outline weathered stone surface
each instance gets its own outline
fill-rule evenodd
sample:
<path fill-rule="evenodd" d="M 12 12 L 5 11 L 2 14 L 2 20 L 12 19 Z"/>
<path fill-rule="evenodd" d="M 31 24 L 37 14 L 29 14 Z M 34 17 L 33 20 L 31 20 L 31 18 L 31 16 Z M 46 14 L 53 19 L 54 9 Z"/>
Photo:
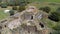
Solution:
<path fill-rule="evenodd" d="M 48 34 L 49 30 L 46 28 L 45 27 L 43 23 L 44 22 L 40 21 L 43 17 L 44 19 L 45 14 L 42 12 L 41 12 L 37 9 L 35 8 L 37 7 L 31 6 L 30 7 L 20 13 L 18 13 L 14 15 L 10 18 L 11 19 L 7 21 L 9 22 L 5 23 L 5 25 L 8 25 L 2 29 L 2 31 L 3 29 L 2 34 Z M 41 24 L 40 25 L 40 23 L 41 23 Z M 43 29 L 42 27 L 43 26 Z M 42 24 L 43 24 L 43 25 L 42 25 Z"/>

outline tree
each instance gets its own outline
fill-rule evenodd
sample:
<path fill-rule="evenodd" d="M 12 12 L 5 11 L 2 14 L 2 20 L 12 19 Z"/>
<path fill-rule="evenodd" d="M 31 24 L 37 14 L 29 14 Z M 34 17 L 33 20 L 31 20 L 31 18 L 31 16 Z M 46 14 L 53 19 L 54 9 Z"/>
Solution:
<path fill-rule="evenodd" d="M 10 0 L 8 3 L 9 6 L 15 6 L 15 0 Z"/>
<path fill-rule="evenodd" d="M 10 12 L 9 10 L 10 16 L 14 15 L 14 10 L 10 10 Z"/>
<path fill-rule="evenodd" d="M 46 6 L 48 7 L 42 7 L 38 10 L 42 10 L 48 13 L 49 13 L 50 9 L 51 11 L 50 7 Z"/>
<path fill-rule="evenodd" d="M 9 6 L 18 6 L 22 4 L 29 4 L 31 2 L 28 0 L 8 0 L 8 2 L 7 2 Z"/>
<path fill-rule="evenodd" d="M 50 19 L 57 22 L 59 21 L 59 17 L 57 13 L 56 12 L 52 12 L 48 17 Z"/>
<path fill-rule="evenodd" d="M 7 8 L 7 3 L 1 3 L 1 8 Z"/>
<path fill-rule="evenodd" d="M 19 6 L 20 5 L 26 5 L 30 3 L 30 0 L 20 0 Z"/>

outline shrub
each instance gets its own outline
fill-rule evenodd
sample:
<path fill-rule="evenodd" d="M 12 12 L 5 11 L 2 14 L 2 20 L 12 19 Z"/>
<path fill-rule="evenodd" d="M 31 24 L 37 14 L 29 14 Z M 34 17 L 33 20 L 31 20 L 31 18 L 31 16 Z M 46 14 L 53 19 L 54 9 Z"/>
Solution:
<path fill-rule="evenodd" d="M 59 21 L 59 17 L 56 12 L 51 13 L 48 17 L 50 19 L 57 22 Z"/>
<path fill-rule="evenodd" d="M 15 6 L 15 2 L 13 1 L 9 1 L 8 4 L 10 6 Z"/>
<path fill-rule="evenodd" d="M 17 10 L 17 6 L 13 6 L 12 8 L 13 10 Z"/>
<path fill-rule="evenodd" d="M 7 5 L 1 5 L 1 8 L 7 8 Z"/>
<path fill-rule="evenodd" d="M 26 6 L 28 4 L 24 1 L 21 1 L 19 5 L 22 6 Z"/>
<path fill-rule="evenodd" d="M 14 15 L 14 10 L 10 10 L 10 12 L 9 10 L 10 16 Z"/>
<path fill-rule="evenodd" d="M 7 8 L 7 4 L 6 3 L 2 3 L 1 6 L 1 8 Z"/>
<path fill-rule="evenodd" d="M 50 12 L 48 11 L 52 10 L 48 7 L 42 7 L 38 10 L 42 10 L 48 13 Z"/>

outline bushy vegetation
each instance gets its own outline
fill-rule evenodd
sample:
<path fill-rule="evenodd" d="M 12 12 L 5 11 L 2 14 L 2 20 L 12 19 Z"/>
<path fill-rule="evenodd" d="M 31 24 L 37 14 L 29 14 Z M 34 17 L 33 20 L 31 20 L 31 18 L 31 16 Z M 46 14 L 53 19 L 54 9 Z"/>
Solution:
<path fill-rule="evenodd" d="M 54 21 L 58 22 L 59 20 L 59 18 L 56 12 L 52 12 L 49 16 L 48 18 Z"/>
<path fill-rule="evenodd" d="M 1 3 L 1 8 L 7 8 L 7 3 Z"/>
<path fill-rule="evenodd" d="M 14 15 L 14 10 L 10 10 L 10 12 L 9 10 L 10 16 Z"/>
<path fill-rule="evenodd" d="M 48 18 L 52 20 L 57 22 L 60 21 L 60 9 L 59 7 L 56 11 L 51 13 Z"/>
<path fill-rule="evenodd" d="M 15 1 L 17 0 L 12 1 L 10 0 L 8 3 L 9 6 L 18 6 L 22 4 L 26 4 L 25 5 L 31 2 L 28 0 L 19 0 Z"/>

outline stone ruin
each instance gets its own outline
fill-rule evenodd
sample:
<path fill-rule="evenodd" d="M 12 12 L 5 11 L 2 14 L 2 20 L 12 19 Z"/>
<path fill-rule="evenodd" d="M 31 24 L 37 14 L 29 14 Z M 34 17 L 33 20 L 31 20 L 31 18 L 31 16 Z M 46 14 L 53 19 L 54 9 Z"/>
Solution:
<path fill-rule="evenodd" d="M 6 33 L 6 34 L 48 34 L 49 33 L 49 29 L 45 26 L 45 24 L 43 24 L 43 22 L 39 21 L 46 16 L 48 16 L 41 11 L 40 10 L 36 9 L 36 7 L 33 6 L 29 6 L 28 8 L 20 13 L 18 13 L 13 16 L 12 16 L 12 18 L 10 18 L 10 20 L 7 21 L 7 23 L 5 24 L 7 26 L 2 29 L 2 34 L 4 33 L 5 34 Z M 14 17 L 15 17 L 15 18 Z M 16 17 L 17 17 L 17 18 Z M 16 19 L 15 18 L 16 18 Z M 5 32 L 4 32 L 5 31 Z M 7 32 L 7 33 L 6 33 Z"/>

